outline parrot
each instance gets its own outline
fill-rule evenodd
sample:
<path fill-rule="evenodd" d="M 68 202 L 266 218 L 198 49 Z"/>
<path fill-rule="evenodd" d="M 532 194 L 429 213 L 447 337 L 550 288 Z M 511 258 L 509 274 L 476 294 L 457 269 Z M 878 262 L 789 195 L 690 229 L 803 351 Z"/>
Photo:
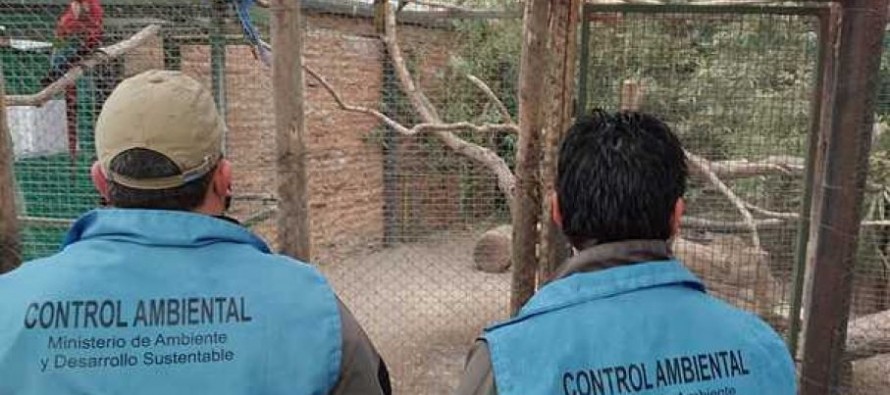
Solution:
<path fill-rule="evenodd" d="M 253 26 L 250 14 L 250 10 L 256 0 L 230 0 L 241 25 L 245 38 L 253 47 L 254 56 L 267 66 L 271 67 L 272 58 L 271 57 L 271 46 L 263 40 L 255 26 Z"/>
<path fill-rule="evenodd" d="M 50 59 L 50 69 L 48 75 L 44 78 L 43 85 L 47 86 L 60 78 L 71 69 L 100 47 L 103 35 L 103 9 L 99 0 L 71 0 L 59 19 L 56 27 L 52 53 Z M 66 114 L 69 152 L 72 163 L 76 161 L 78 145 L 77 132 L 77 90 L 76 85 L 70 85 L 65 91 Z"/>

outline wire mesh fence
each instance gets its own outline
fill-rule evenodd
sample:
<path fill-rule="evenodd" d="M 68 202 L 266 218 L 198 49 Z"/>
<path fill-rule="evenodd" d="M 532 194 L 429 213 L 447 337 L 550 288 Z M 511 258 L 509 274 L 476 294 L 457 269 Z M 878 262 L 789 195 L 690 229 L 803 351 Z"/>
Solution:
<path fill-rule="evenodd" d="M 878 92 L 874 110 L 875 120 L 871 143 L 871 152 L 868 162 L 868 180 L 863 191 L 862 224 L 855 264 L 852 274 L 853 290 L 850 299 L 850 322 L 847 330 L 846 357 L 850 362 L 841 376 L 845 386 L 840 392 L 868 394 L 885 393 L 890 381 L 890 358 L 887 337 L 890 332 L 890 292 L 890 266 L 887 234 L 890 230 L 887 220 L 888 184 L 887 172 L 888 144 L 887 136 L 890 99 L 888 88 L 890 79 L 890 34 L 885 34 L 883 41 L 884 51 L 882 55 L 878 80 L 873 83 Z"/>
<path fill-rule="evenodd" d="M 485 324 L 509 315 L 510 279 L 504 264 L 479 270 L 478 264 L 509 261 L 509 250 L 498 249 L 483 262 L 477 259 L 480 238 L 492 236 L 500 246 L 509 244 L 510 205 L 490 167 L 454 149 L 453 140 L 438 132 L 411 132 L 429 110 L 442 124 L 509 125 L 518 117 L 517 96 L 522 23 L 517 10 L 458 14 L 427 6 L 409 5 L 397 11 L 400 60 L 383 41 L 371 1 L 304 0 L 304 63 L 316 74 L 305 76 L 306 115 L 312 256 L 388 361 L 397 393 L 449 393 L 458 380 L 468 347 Z M 796 314 L 794 268 L 803 264 L 806 231 L 797 219 L 806 214 L 808 147 L 818 113 L 821 29 L 819 16 L 806 7 L 754 12 L 745 7 L 712 9 L 596 6 L 583 13 L 580 51 L 578 112 L 592 108 L 645 110 L 660 115 L 673 127 L 697 162 L 687 197 L 689 211 L 674 249 L 720 298 L 760 315 L 786 335 Z M 41 105 L 12 105 L 8 111 L 13 140 L 25 260 L 53 254 L 72 219 L 100 203 L 89 181 L 89 167 L 95 159 L 93 128 L 103 102 L 117 82 L 150 68 L 180 69 L 212 87 L 227 122 L 226 157 L 233 162 L 235 198 L 231 213 L 275 246 L 276 176 L 272 73 L 245 38 L 230 1 L 103 0 L 100 40 L 90 43 L 90 23 L 60 27 L 72 7 L 68 0 L 0 1 L 0 58 L 8 95 L 34 95 L 49 86 L 65 45 L 84 45 L 80 56 L 129 39 L 152 24 L 161 28 L 124 51 L 85 70 L 73 87 L 60 92 Z M 849 332 L 872 342 L 887 328 L 888 278 L 887 191 L 884 124 L 888 95 L 880 99 L 863 229 L 850 314 L 860 325 Z M 876 394 L 886 388 L 890 360 L 881 353 L 866 352 L 850 364 L 848 393 Z M 509 168 L 514 164 L 516 133 L 497 127 L 481 131 L 449 130 L 456 139 L 495 152 Z M 420 106 L 404 92 L 403 70 L 417 83 L 427 103 Z M 264 37 L 269 30 L 269 10 L 254 6 L 249 15 Z M 377 110 L 398 125 L 393 126 L 355 107 Z M 889 61 L 882 63 L 882 76 L 890 70 Z M 468 76 L 483 82 L 489 93 Z"/>
<path fill-rule="evenodd" d="M 323 238 L 314 254 L 326 274 L 376 342 L 390 366 L 396 393 L 449 394 L 457 382 L 469 344 L 487 322 L 508 316 L 509 273 L 491 274 L 474 270 L 473 250 L 480 233 L 509 222 L 509 210 L 495 176 L 483 166 L 447 147 L 440 136 L 430 132 L 408 137 L 368 115 L 345 112 L 331 99 L 331 92 L 317 80 L 307 75 L 308 127 L 321 138 L 332 138 L 330 149 L 311 154 L 334 166 L 355 162 L 355 168 L 346 167 L 339 177 L 331 169 L 321 170 L 312 188 L 330 189 L 333 198 L 313 203 L 312 209 L 323 212 L 313 216 L 313 234 Z M 516 96 L 521 20 L 447 19 L 420 7 L 406 7 L 396 17 L 409 22 L 397 26 L 405 66 L 443 122 L 501 123 L 500 107 L 466 77 L 471 74 L 487 84 L 515 119 L 517 109 Z M 376 109 L 408 128 L 425 121 L 399 83 L 399 66 L 376 32 L 370 5 L 353 2 L 350 12 L 326 12 L 325 6 L 307 10 L 306 62 L 349 104 Z M 491 149 L 510 161 L 515 134 L 508 133 L 455 133 L 460 139 Z"/>
<path fill-rule="evenodd" d="M 676 243 L 675 250 L 707 282 L 711 291 L 727 301 L 761 315 L 782 332 L 788 325 L 798 229 L 796 221 L 776 220 L 799 214 L 804 193 L 803 180 L 814 97 L 819 44 L 817 40 L 819 18 L 802 12 L 750 14 L 734 13 L 718 8 L 708 12 L 701 8 L 654 13 L 643 7 L 636 12 L 616 13 L 614 7 L 588 13 L 590 30 L 585 35 L 588 64 L 582 63 L 582 72 L 589 76 L 582 90 L 581 105 L 614 109 L 631 106 L 660 115 L 673 127 L 692 156 L 694 162 L 710 166 L 716 178 L 709 178 L 695 166 L 686 199 L 688 208 L 682 236 Z M 748 214 L 754 221 L 745 222 Z"/>
<path fill-rule="evenodd" d="M 472 249 L 479 233 L 510 221 L 506 201 L 491 173 L 448 148 L 434 135 L 404 136 L 370 115 L 342 110 L 331 94 L 338 93 L 347 104 L 376 109 L 409 128 L 420 121 L 417 112 L 400 88 L 395 67 L 376 30 L 371 2 L 305 1 L 304 6 L 305 41 L 304 60 L 325 82 L 306 76 L 306 115 L 313 261 L 327 274 L 338 293 L 359 319 L 388 362 L 397 393 L 446 393 L 456 382 L 467 349 L 484 324 L 507 316 L 509 274 L 484 274 L 473 269 Z M 84 45 L 83 56 L 128 38 L 148 26 L 159 25 L 160 31 L 122 54 L 85 71 L 74 88 L 53 96 L 43 105 L 12 106 L 9 112 L 16 154 L 15 169 L 24 234 L 24 260 L 55 253 L 70 221 L 100 203 L 89 179 L 89 167 L 96 157 L 91 135 L 102 104 L 116 83 L 141 71 L 159 68 L 181 70 L 211 87 L 227 122 L 226 154 L 234 169 L 234 202 L 231 213 L 274 245 L 276 241 L 274 214 L 277 203 L 271 71 L 246 43 L 231 1 L 101 1 L 101 32 L 90 31 L 88 22 L 64 29 L 59 26 L 77 3 L 86 17 L 100 17 L 89 13 L 92 2 L 46 1 L 0 2 L 0 22 L 10 45 L 1 48 L 8 95 L 34 95 L 47 87 L 61 44 Z M 515 118 L 518 65 L 520 20 L 449 19 L 427 7 L 409 6 L 399 12 L 409 22 L 398 26 L 405 64 L 444 122 L 499 123 L 503 115 L 496 104 L 465 76 L 470 73 L 486 83 Z M 457 133 L 458 137 L 511 158 L 514 135 L 504 132 L 479 134 Z M 252 21 L 266 37 L 269 27 L 269 11 L 255 6 L 251 11 Z M 101 38 L 93 44 L 85 41 L 92 34 Z M 69 59 L 71 68 L 83 58 Z"/>

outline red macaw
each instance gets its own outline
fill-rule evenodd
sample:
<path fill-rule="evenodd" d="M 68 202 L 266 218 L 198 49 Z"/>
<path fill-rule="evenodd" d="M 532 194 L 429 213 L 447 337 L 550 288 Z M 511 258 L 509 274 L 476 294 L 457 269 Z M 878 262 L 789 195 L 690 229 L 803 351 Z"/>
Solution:
<path fill-rule="evenodd" d="M 64 13 L 59 18 L 55 33 L 55 39 L 51 59 L 51 69 L 43 85 L 47 85 L 62 77 L 65 73 L 91 54 L 100 46 L 103 34 L 103 11 L 100 0 L 71 0 Z M 71 85 L 65 90 L 69 152 L 72 162 L 76 161 L 77 147 L 77 90 L 75 85 Z"/>

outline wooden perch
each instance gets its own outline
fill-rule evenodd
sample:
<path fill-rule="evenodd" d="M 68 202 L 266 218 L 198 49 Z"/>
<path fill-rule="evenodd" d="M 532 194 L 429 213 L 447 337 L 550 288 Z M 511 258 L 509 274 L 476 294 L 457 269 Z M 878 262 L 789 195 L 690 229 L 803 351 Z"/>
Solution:
<path fill-rule="evenodd" d="M 80 76 L 87 70 L 116 58 L 128 52 L 141 45 L 149 39 L 157 35 L 160 29 L 159 25 L 153 24 L 148 26 L 129 38 L 110 46 L 101 48 L 90 57 L 71 69 L 63 76 L 46 87 L 38 93 L 30 95 L 10 95 L 6 96 L 8 106 L 41 106 L 58 94 L 64 91 L 68 86 L 73 85 Z"/>

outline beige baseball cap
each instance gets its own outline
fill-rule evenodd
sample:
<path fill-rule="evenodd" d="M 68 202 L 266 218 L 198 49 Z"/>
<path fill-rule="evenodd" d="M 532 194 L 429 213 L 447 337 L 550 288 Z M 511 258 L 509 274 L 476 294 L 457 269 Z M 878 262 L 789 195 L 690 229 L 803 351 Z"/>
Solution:
<path fill-rule="evenodd" d="M 129 78 L 120 83 L 106 101 L 97 122 L 95 134 L 96 148 L 99 162 L 107 179 L 130 188 L 149 190 L 175 188 L 195 180 L 211 171 L 222 156 L 225 125 L 218 111 L 210 91 L 194 79 L 179 72 L 172 71 L 151 70 Z M 115 157 L 123 152 L 135 148 L 148 149 L 164 155 L 176 164 L 182 172 L 178 175 L 160 178 L 140 179 L 124 176 L 111 171 L 110 164 Z"/>

